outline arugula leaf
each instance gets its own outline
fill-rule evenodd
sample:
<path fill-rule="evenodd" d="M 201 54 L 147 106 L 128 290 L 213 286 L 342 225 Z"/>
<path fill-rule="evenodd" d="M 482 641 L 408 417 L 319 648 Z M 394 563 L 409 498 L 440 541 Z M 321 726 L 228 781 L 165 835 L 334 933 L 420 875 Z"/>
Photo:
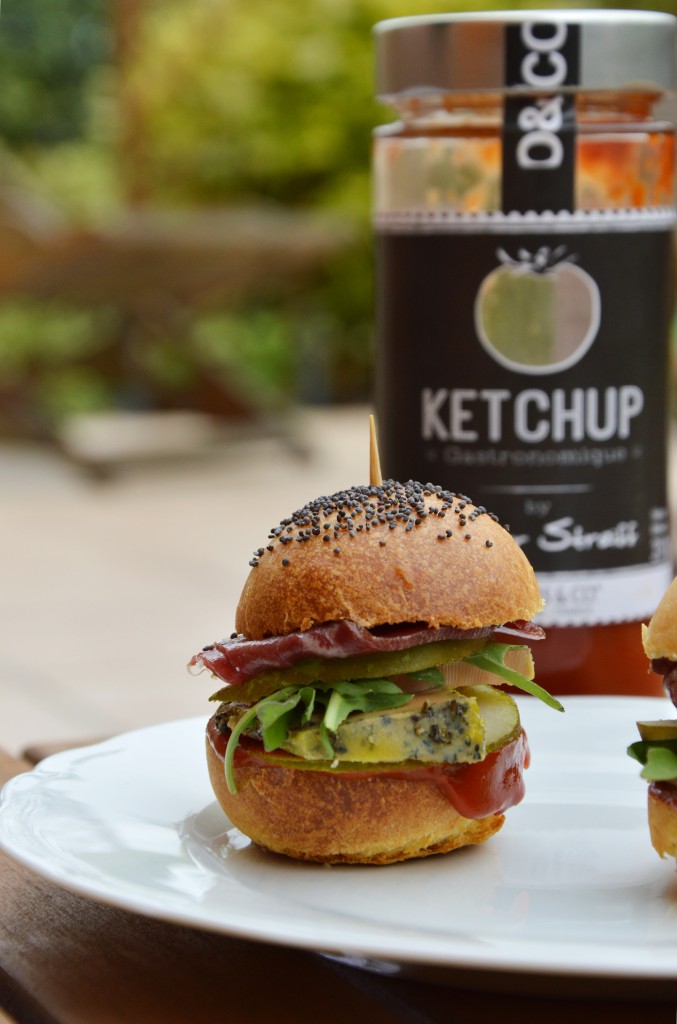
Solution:
<path fill-rule="evenodd" d="M 229 792 L 236 793 L 236 787 L 234 773 L 234 757 L 240 738 L 258 719 L 262 729 L 262 736 L 265 750 L 274 750 L 279 746 L 278 738 L 281 734 L 284 739 L 288 733 L 291 715 L 301 700 L 307 705 L 313 698 L 307 696 L 307 688 L 287 687 L 264 699 L 250 708 L 242 715 L 233 728 L 227 744 L 224 760 L 224 769 Z M 304 692 L 306 697 L 304 702 Z"/>
<path fill-rule="evenodd" d="M 651 781 L 665 781 L 677 779 L 677 741 L 653 741 L 639 740 L 629 746 L 626 752 L 644 766 L 640 774 L 642 778 Z"/>
<path fill-rule="evenodd" d="M 369 679 L 358 681 L 346 681 L 339 683 L 323 685 L 320 689 L 326 689 L 331 691 L 324 717 L 324 724 L 329 731 L 335 733 L 342 722 L 354 711 L 364 712 L 384 710 L 401 706 L 411 700 L 413 695 L 404 693 L 396 683 L 385 679 Z"/>
<path fill-rule="evenodd" d="M 308 720 L 308 708 L 312 709 L 314 702 L 314 693 L 311 687 L 306 687 L 283 696 L 286 691 L 281 691 L 262 701 L 257 706 L 257 714 L 265 751 L 270 751 L 278 748 L 285 740 L 298 715 L 294 715 L 299 705 L 303 705 L 301 716 L 301 721 Z"/>
<path fill-rule="evenodd" d="M 564 711 L 562 704 L 534 681 L 505 665 L 504 660 L 506 652 L 520 645 L 489 643 L 479 652 L 467 657 L 464 661 L 481 669 L 495 674 L 510 684 L 540 699 L 548 706 L 559 711 Z"/>
<path fill-rule="evenodd" d="M 226 780 L 229 791 L 234 795 L 237 790 L 233 767 L 235 751 L 239 743 L 239 739 L 249 726 L 253 724 L 257 716 L 257 705 L 246 711 L 241 717 L 231 731 L 226 748 L 224 759 L 224 767 Z"/>
<path fill-rule="evenodd" d="M 244 713 L 233 728 L 227 744 L 224 766 L 229 792 L 236 793 L 233 765 L 235 752 L 242 734 L 258 724 L 265 750 L 269 752 L 282 747 L 290 731 L 310 721 L 315 710 L 320 714 L 319 733 L 329 759 L 335 756 L 331 736 L 353 711 L 365 712 L 386 710 L 401 706 L 411 700 L 413 695 L 404 693 L 398 685 L 387 679 L 369 679 L 332 683 L 318 683 L 313 686 L 287 687 L 263 698 Z"/>
<path fill-rule="evenodd" d="M 432 667 L 404 674 L 415 682 L 421 682 L 430 686 L 439 687 L 445 685 L 445 679 L 444 675 L 440 669 L 436 667 Z"/>

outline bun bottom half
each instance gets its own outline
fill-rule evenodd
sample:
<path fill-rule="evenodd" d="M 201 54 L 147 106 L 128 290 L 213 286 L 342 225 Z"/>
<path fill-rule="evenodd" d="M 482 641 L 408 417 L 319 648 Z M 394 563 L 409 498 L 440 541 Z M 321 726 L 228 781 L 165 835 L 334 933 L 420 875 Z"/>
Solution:
<path fill-rule="evenodd" d="M 237 767 L 238 792 L 231 795 L 226 783 L 223 761 L 207 738 L 206 745 L 209 776 L 216 798 L 232 824 L 262 848 L 299 860 L 331 864 L 362 864 L 383 865 L 447 852 L 486 841 L 500 829 L 505 817 L 500 812 L 477 820 L 463 817 L 434 786 L 392 777 L 380 778 L 374 775 L 349 777 L 251 761 Z"/>
<path fill-rule="evenodd" d="M 649 787 L 648 796 L 648 817 L 651 840 L 654 849 L 663 857 L 667 856 L 677 858 L 677 784 L 670 782 L 652 782 Z"/>

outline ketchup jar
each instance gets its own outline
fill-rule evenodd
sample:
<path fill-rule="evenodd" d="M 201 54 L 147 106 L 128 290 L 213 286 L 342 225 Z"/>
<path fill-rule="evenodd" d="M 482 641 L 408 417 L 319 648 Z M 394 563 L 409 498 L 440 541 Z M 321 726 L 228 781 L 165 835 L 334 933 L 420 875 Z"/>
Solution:
<path fill-rule="evenodd" d="M 398 118 L 375 132 L 373 173 L 377 287 L 376 403 L 381 460 L 385 476 L 435 481 L 469 496 L 508 524 L 537 572 L 546 607 L 539 619 L 548 636 L 534 647 L 539 682 L 554 693 L 661 693 L 660 677 L 649 675 L 638 624 L 649 619 L 673 576 L 666 480 L 668 345 L 673 309 L 674 127 L 656 116 L 655 105 L 675 83 L 675 17 L 657 12 L 560 10 L 398 17 L 375 26 L 378 95 Z"/>

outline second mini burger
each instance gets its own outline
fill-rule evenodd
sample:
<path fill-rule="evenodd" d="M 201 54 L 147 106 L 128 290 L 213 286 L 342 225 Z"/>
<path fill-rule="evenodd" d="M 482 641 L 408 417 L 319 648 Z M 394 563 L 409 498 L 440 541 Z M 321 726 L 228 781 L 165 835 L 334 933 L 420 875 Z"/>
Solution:
<path fill-rule="evenodd" d="M 648 781 L 648 821 L 652 845 L 661 856 L 677 857 L 677 718 L 637 722 L 641 738 L 628 748 L 628 753 L 643 765 L 641 776 Z M 677 579 L 674 579 L 658 606 L 648 625 L 642 627 L 642 642 L 652 671 L 662 676 L 665 691 L 672 704 L 677 706 Z"/>
<path fill-rule="evenodd" d="M 236 614 L 236 631 L 228 640 L 208 645 L 191 659 L 191 668 L 208 670 L 221 684 L 212 698 L 220 703 L 207 728 L 207 759 L 214 793 L 233 824 L 262 847 L 299 859 L 322 862 L 382 864 L 444 852 L 486 840 L 502 826 L 505 811 L 523 798 L 528 750 L 516 703 L 504 688 L 507 683 L 533 693 L 561 711 L 561 706 L 533 682 L 531 652 L 524 642 L 543 635 L 530 621 L 543 606 L 533 569 L 512 536 L 491 514 L 464 497 L 437 486 L 387 481 L 316 498 L 277 525 L 253 558 Z"/>

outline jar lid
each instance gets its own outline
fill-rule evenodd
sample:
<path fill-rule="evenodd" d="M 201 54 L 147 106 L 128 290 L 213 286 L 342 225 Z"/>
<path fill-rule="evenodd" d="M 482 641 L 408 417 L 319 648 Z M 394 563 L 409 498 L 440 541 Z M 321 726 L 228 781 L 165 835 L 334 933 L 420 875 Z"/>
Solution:
<path fill-rule="evenodd" d="M 675 58 L 677 19 L 667 13 L 623 10 L 556 10 L 491 11 L 478 13 L 413 16 L 385 20 L 375 25 L 377 95 L 384 99 L 404 94 L 417 95 L 433 92 L 513 91 L 542 92 L 589 90 L 635 90 L 665 92 L 674 88 L 676 75 Z"/>

